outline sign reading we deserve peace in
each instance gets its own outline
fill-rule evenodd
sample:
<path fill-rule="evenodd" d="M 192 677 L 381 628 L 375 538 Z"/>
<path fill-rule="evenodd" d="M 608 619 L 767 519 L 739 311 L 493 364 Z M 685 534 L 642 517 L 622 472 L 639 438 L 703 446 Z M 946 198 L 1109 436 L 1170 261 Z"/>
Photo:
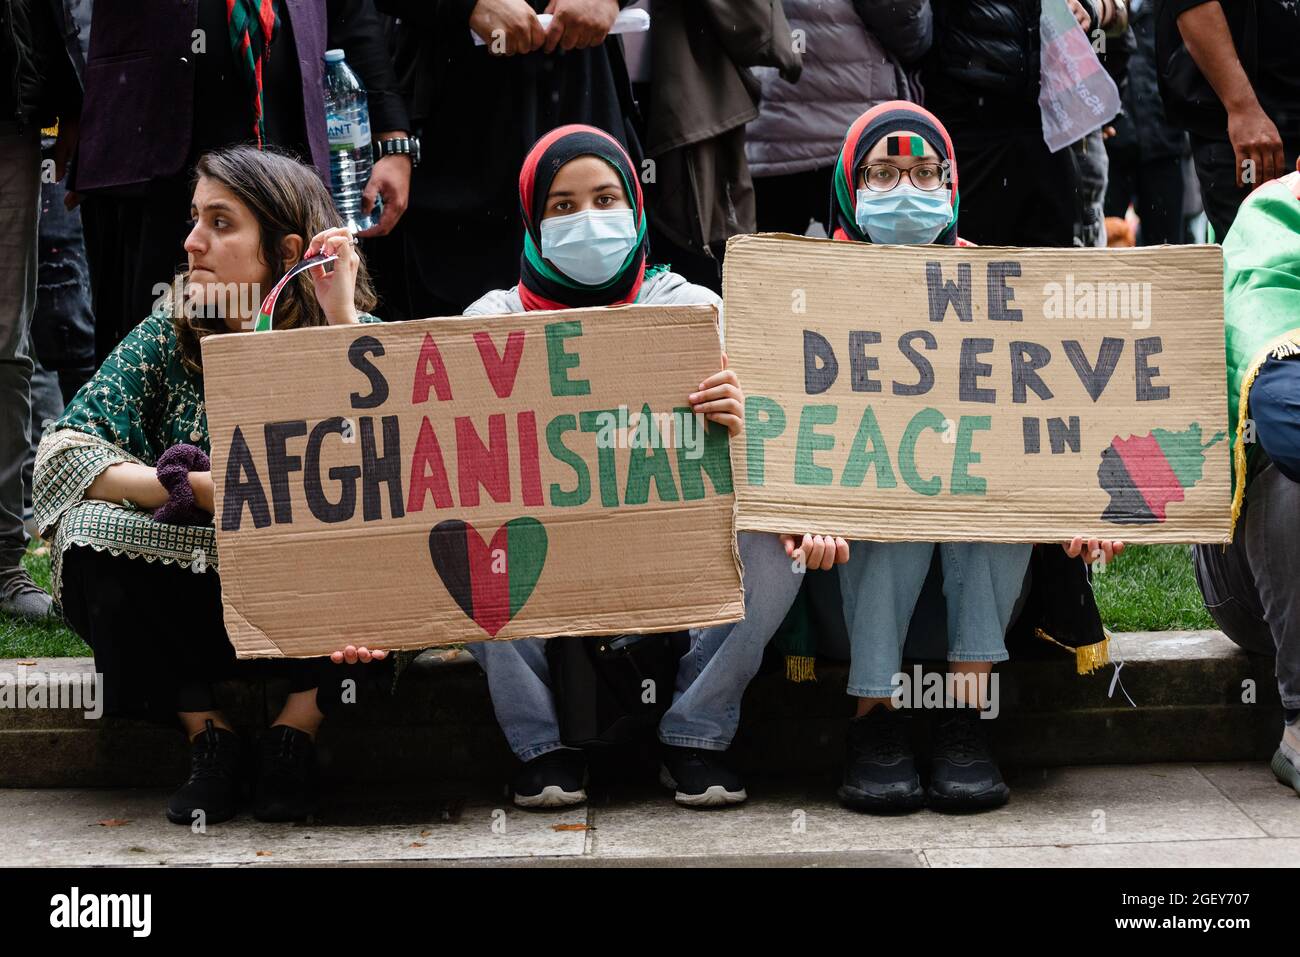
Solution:
<path fill-rule="evenodd" d="M 1227 422 L 1221 250 L 1216 246 L 1103 249 L 891 247 L 790 237 L 748 236 L 730 240 L 725 261 L 725 329 L 728 356 L 746 395 L 745 436 L 733 446 L 739 529 L 825 533 L 866 540 L 1051 541 L 1082 535 L 1138 542 L 1224 542 L 1230 535 L 1230 445 Z"/>
<path fill-rule="evenodd" d="M 721 365 L 714 307 L 628 307 L 466 319 L 442 319 L 213 336 L 204 340 L 205 389 L 215 484 L 215 521 L 227 631 L 240 657 L 319 655 L 349 643 L 393 650 L 492 638 L 649 632 L 734 621 L 743 616 L 743 599 L 731 527 L 734 506 L 726 429 L 690 412 L 686 396 Z"/>

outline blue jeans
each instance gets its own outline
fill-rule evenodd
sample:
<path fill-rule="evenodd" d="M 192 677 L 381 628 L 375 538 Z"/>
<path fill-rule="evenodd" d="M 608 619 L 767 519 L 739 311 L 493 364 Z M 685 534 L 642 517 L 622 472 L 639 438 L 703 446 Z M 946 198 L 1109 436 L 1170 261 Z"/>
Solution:
<path fill-rule="evenodd" d="M 908 628 L 936 546 L 940 551 L 948 626 L 948 661 L 996 662 L 1006 660 L 1005 634 L 1016 601 L 1020 594 L 1032 549 L 1030 544 L 890 542 L 850 542 L 850 561 L 839 568 L 845 615 L 852 651 L 847 693 L 856 697 L 887 698 L 894 693 L 894 676 L 899 673 Z"/>
<path fill-rule="evenodd" d="M 722 751 L 729 746 L 738 725 L 742 695 L 761 664 L 763 650 L 795 600 L 801 581 L 775 534 L 741 532 L 736 536 L 743 569 L 746 615 L 742 621 L 690 631 L 691 647 L 679 662 L 672 704 L 660 722 L 659 739 L 667 745 Z M 562 746 L 543 639 L 527 638 L 508 641 L 486 641 L 469 644 L 468 650 L 486 671 L 496 717 L 514 754 L 525 762 Z"/>

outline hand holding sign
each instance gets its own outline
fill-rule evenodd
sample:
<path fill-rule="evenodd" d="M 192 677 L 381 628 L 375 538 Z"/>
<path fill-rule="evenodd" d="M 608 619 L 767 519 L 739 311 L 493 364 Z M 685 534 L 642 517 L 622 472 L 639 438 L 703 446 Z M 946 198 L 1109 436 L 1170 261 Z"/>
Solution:
<path fill-rule="evenodd" d="M 797 561 L 806 568 L 827 571 L 837 564 L 846 564 L 850 556 L 849 544 L 844 538 L 831 536 L 813 535 L 805 533 L 800 541 L 795 535 L 781 534 L 779 538 L 787 556 Z"/>
<path fill-rule="evenodd" d="M 1124 550 L 1124 541 L 1114 540 L 1085 539 L 1076 535 L 1069 543 L 1062 543 L 1062 547 L 1069 558 L 1080 558 L 1086 563 L 1100 560 L 1104 566 L 1108 564 Z"/>
<path fill-rule="evenodd" d="M 381 650 L 371 650 L 363 646 L 359 647 L 348 645 L 343 650 L 330 653 L 330 661 L 335 664 L 344 664 L 369 663 L 373 661 L 383 661 L 389 652 Z"/>
<path fill-rule="evenodd" d="M 700 383 L 699 390 L 688 396 L 694 413 L 704 414 L 707 419 L 725 426 L 733 438 L 739 436 L 743 430 L 743 409 L 744 397 L 734 371 L 727 369 L 728 361 L 725 351 L 722 355 L 722 369 Z"/>

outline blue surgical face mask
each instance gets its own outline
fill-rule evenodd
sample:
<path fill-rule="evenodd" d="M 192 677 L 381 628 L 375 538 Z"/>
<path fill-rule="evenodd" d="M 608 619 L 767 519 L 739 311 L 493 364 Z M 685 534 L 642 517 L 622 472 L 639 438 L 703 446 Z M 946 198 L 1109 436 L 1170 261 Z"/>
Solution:
<path fill-rule="evenodd" d="M 950 190 L 946 188 L 930 191 L 920 190 L 908 183 L 900 183 L 894 189 L 882 192 L 862 188 L 857 191 L 855 218 L 858 225 L 874 243 L 889 244 L 927 244 L 933 242 L 953 219 Z"/>
<path fill-rule="evenodd" d="M 593 209 L 543 220 L 540 227 L 542 256 L 561 272 L 578 283 L 598 286 L 608 282 L 616 275 L 636 244 L 638 232 L 633 209 L 597 210 Z"/>

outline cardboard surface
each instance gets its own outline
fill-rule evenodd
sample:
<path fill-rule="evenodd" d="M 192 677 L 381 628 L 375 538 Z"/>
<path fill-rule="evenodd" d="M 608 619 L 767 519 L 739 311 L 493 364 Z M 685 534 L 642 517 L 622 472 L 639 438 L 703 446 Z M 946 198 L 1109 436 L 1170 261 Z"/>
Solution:
<path fill-rule="evenodd" d="M 715 308 L 631 306 L 467 319 L 455 318 L 215 336 L 204 339 L 205 390 L 215 484 L 216 526 L 227 631 L 241 657 L 317 656 L 350 644 L 396 650 L 485 639 L 659 631 L 738 620 L 744 611 L 732 526 L 733 507 L 726 429 L 690 415 L 685 397 L 720 366 Z"/>
<path fill-rule="evenodd" d="M 770 235 L 736 237 L 728 243 L 724 280 L 726 348 L 746 396 L 746 436 L 733 447 L 739 529 L 825 533 L 866 540 L 1053 541 L 1083 535 L 1137 542 L 1224 542 L 1230 534 L 1230 446 L 1227 425 L 1221 250 L 1216 246 L 1097 249 L 894 247 Z"/>

